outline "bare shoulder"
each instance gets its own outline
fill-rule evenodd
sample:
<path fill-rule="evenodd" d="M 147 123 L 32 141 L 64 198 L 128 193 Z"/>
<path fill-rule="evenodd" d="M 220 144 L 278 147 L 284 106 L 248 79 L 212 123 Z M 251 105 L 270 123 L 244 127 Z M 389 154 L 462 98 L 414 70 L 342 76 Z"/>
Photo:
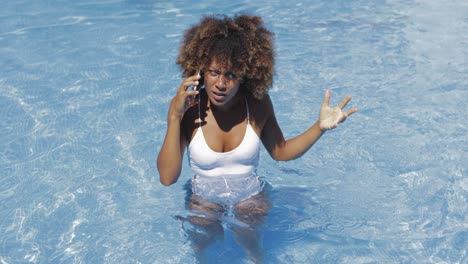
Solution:
<path fill-rule="evenodd" d="M 249 97 L 248 104 L 249 102 L 250 114 L 252 123 L 254 124 L 259 131 L 259 132 L 264 129 L 263 128 L 266 122 L 270 117 L 270 116 L 274 114 L 273 107 L 270 97 L 267 93 L 263 98 L 259 100 L 252 97 Z"/>

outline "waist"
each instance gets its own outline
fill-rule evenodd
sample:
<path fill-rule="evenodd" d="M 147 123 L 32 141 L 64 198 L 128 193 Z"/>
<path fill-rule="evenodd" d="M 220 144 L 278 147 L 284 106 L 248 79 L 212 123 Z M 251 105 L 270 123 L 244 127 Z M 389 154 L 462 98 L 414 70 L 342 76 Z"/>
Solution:
<path fill-rule="evenodd" d="M 215 178 L 219 177 L 240 178 L 247 177 L 255 175 L 256 165 L 233 164 L 222 166 L 216 166 L 212 168 L 202 168 L 191 163 L 191 168 L 195 175 L 202 177 Z"/>
<path fill-rule="evenodd" d="M 231 174 L 215 177 L 196 175 L 192 178 L 192 192 L 200 196 L 205 199 L 221 204 L 232 205 L 249 198 L 249 197 L 258 193 L 263 190 L 264 182 L 254 172 L 249 174 Z"/>

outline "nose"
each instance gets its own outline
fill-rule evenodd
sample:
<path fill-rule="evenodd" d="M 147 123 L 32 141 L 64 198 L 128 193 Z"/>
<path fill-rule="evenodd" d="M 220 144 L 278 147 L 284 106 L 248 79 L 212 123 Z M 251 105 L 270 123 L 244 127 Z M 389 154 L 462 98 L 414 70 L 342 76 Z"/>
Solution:
<path fill-rule="evenodd" d="M 223 74 L 219 74 L 217 77 L 216 84 L 215 82 L 216 87 L 220 90 L 225 90 L 227 86 L 227 83 L 224 75 Z"/>

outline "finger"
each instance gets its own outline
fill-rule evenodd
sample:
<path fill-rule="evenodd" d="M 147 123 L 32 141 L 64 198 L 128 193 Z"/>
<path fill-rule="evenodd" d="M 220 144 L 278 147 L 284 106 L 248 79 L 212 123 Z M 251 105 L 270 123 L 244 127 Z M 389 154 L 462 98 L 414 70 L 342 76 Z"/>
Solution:
<path fill-rule="evenodd" d="M 179 88 L 179 91 L 185 91 L 191 86 L 198 86 L 199 84 L 198 80 L 192 80 L 189 78 L 188 78 L 184 80 Z"/>
<path fill-rule="evenodd" d="M 200 89 L 198 89 L 199 83 L 199 82 L 197 81 L 185 87 L 185 91 L 195 91 Z"/>
<path fill-rule="evenodd" d="M 344 122 L 347 118 L 347 117 L 356 112 L 357 112 L 357 108 L 354 108 L 349 110 L 341 113 L 343 113 L 343 114 L 339 120 L 338 123 L 340 123 Z"/>
<path fill-rule="evenodd" d="M 193 75 L 188 77 L 187 79 L 190 80 L 199 80 L 201 77 L 200 70 L 198 71 Z"/>
<path fill-rule="evenodd" d="M 195 73 L 197 74 L 188 77 L 183 81 L 182 86 L 185 86 L 185 90 L 186 90 L 191 86 L 197 86 L 199 85 L 199 81 L 201 77 L 201 72 L 200 70 Z"/>
<path fill-rule="evenodd" d="M 345 117 L 346 116 L 349 116 L 354 113 L 358 111 L 358 109 L 357 108 L 353 108 L 349 110 L 344 112 Z"/>
<path fill-rule="evenodd" d="M 189 90 L 185 92 L 187 96 L 191 96 L 196 95 L 200 92 L 196 90 Z"/>
<path fill-rule="evenodd" d="M 343 109 L 348 103 L 350 101 L 352 97 L 350 96 L 346 96 L 341 102 L 338 106 L 341 108 L 339 109 Z"/>
<path fill-rule="evenodd" d="M 200 78 L 199 78 L 195 76 L 192 76 L 187 78 L 182 82 L 184 83 L 188 83 L 189 85 L 193 85 L 194 81 L 195 82 L 199 83 L 198 82 Z"/>
<path fill-rule="evenodd" d="M 328 88 L 325 92 L 325 96 L 324 98 L 323 105 L 324 105 L 328 106 L 329 104 L 330 99 L 331 95 L 330 95 L 331 93 L 329 89 Z"/>

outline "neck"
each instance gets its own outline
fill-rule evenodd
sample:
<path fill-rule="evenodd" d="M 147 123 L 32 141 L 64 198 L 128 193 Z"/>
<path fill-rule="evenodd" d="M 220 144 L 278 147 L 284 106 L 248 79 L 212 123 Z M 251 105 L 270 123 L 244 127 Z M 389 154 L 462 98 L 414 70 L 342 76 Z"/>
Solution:
<path fill-rule="evenodd" d="M 209 99 L 208 101 L 208 105 L 211 110 L 211 111 L 218 112 L 227 112 L 232 110 L 237 106 L 242 105 L 241 103 L 241 99 L 245 97 L 244 96 L 243 93 L 239 92 L 231 99 L 231 100 L 224 105 L 219 106 L 213 105 Z"/>
<path fill-rule="evenodd" d="M 238 94 L 226 105 L 220 106 L 216 106 L 209 101 L 208 102 L 208 106 L 212 116 L 213 116 L 214 120 L 220 129 L 225 132 L 231 131 L 233 127 L 245 121 L 247 116 L 245 104 L 243 100 L 243 96 Z"/>

